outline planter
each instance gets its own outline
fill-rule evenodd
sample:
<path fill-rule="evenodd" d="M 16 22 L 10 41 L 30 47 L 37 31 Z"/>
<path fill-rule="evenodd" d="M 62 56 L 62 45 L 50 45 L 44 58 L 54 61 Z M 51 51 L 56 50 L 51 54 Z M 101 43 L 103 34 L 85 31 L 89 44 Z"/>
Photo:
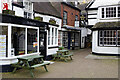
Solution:
<path fill-rule="evenodd" d="M 3 10 L 3 14 L 15 15 L 15 11 L 9 10 Z"/>
<path fill-rule="evenodd" d="M 59 50 L 63 50 L 65 48 L 63 47 L 59 47 Z"/>
<path fill-rule="evenodd" d="M 42 22 L 43 20 L 43 18 L 41 17 L 35 17 L 34 20 L 37 20 Z"/>

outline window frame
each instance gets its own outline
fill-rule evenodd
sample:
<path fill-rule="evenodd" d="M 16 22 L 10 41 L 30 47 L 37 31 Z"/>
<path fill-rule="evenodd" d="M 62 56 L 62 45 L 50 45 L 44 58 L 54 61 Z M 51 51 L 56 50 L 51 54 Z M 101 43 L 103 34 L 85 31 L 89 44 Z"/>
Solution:
<path fill-rule="evenodd" d="M 115 31 L 116 32 L 115 39 L 115 45 L 104 45 L 104 31 L 108 31 L 106 30 L 102 30 L 98 30 L 98 46 L 101 47 L 120 47 L 120 45 L 118 45 L 118 31 L 120 31 L 120 30 L 108 30 L 109 31 Z M 102 44 L 100 44 L 100 31 L 102 31 L 103 35 L 102 33 Z M 112 33 L 112 35 L 113 35 L 113 34 Z M 114 39 L 114 38 L 113 37 L 113 39 Z M 112 39 L 112 41 L 113 41 L 113 40 Z"/>
<path fill-rule="evenodd" d="M 103 6 L 103 7 L 100 7 L 100 19 L 111 19 L 111 18 L 120 18 L 120 6 L 117 5 L 113 5 L 113 6 L 105 6 L 105 7 Z M 113 16 L 107 16 L 107 9 L 108 9 L 108 12 L 113 12 Z M 113 8 L 113 11 L 110 9 Z M 101 10 L 104 9 L 104 12 Z M 111 13 L 108 14 L 111 15 Z M 104 15 L 103 14 L 104 14 Z M 119 14 L 119 15 L 118 15 Z M 103 17 L 104 16 L 104 17 Z"/>
<path fill-rule="evenodd" d="M 63 20 L 63 25 L 67 25 L 68 24 L 67 19 L 68 19 L 68 15 L 67 11 L 63 11 Z M 64 17 L 65 16 L 64 13 L 66 13 L 66 20 Z M 64 20 L 66 21 L 66 24 L 64 24 L 65 23 Z"/>

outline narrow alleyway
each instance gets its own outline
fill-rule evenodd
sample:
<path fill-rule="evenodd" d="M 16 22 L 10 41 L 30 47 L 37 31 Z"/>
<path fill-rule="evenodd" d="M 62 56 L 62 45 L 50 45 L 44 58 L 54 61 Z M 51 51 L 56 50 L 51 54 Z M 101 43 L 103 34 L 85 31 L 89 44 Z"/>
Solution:
<path fill-rule="evenodd" d="M 49 72 L 46 72 L 42 67 L 34 69 L 33 71 L 35 75 L 36 78 L 117 78 L 118 76 L 118 61 L 116 60 L 95 60 L 87 58 L 85 58 L 86 56 L 90 54 L 91 50 L 92 49 L 79 49 L 81 50 L 77 50 L 71 51 L 74 53 L 73 60 L 71 61 L 66 62 L 62 61 L 55 61 L 55 63 L 48 66 L 48 68 Z M 2 74 L 3 78 L 31 78 L 29 71 L 25 70 L 21 69 L 23 70 L 18 70 L 15 74 L 9 73 L 4 73 Z"/>

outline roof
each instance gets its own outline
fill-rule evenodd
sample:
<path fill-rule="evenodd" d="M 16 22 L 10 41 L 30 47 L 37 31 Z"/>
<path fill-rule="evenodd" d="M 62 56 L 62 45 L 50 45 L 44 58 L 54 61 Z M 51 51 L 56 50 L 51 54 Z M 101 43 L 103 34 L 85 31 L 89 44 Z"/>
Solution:
<path fill-rule="evenodd" d="M 115 28 L 113 29 L 117 28 L 115 29 L 120 28 L 120 21 L 117 22 L 100 22 L 95 24 L 92 28 L 93 29 L 112 29 Z"/>
<path fill-rule="evenodd" d="M 60 18 L 61 18 L 61 14 L 55 9 L 57 8 L 54 8 L 50 2 L 34 2 L 33 8 L 34 6 L 34 11 L 40 13 L 40 14 L 44 14 L 57 17 Z"/>
<path fill-rule="evenodd" d="M 93 0 L 88 4 L 87 8 L 98 8 L 100 6 L 112 5 L 116 5 L 120 3 L 120 0 Z"/>

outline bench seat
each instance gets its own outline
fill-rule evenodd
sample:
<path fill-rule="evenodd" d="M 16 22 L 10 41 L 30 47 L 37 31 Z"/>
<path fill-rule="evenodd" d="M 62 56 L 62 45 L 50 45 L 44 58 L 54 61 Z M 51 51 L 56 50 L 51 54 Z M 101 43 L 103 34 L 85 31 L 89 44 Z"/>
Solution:
<path fill-rule="evenodd" d="M 49 62 L 43 62 L 45 63 L 38 64 L 31 66 L 33 68 L 43 66 L 45 65 L 49 65 L 51 63 Z"/>

